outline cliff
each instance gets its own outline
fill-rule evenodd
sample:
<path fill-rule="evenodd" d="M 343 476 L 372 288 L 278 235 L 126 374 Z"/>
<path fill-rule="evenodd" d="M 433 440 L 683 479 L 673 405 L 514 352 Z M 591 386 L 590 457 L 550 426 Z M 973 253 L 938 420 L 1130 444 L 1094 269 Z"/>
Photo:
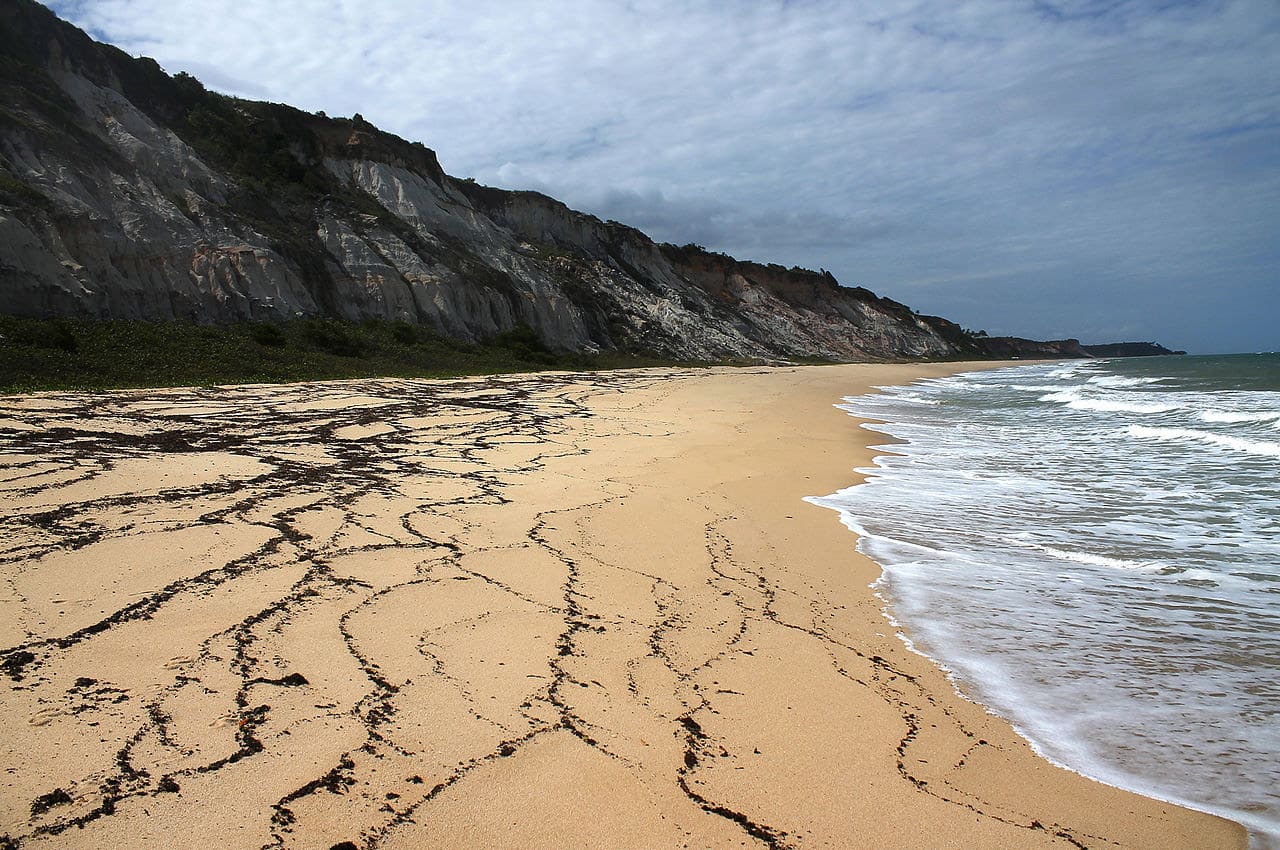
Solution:
<path fill-rule="evenodd" d="M 1084 358 L 1091 356 L 1076 338 L 1051 341 L 1034 341 L 1013 337 L 989 337 L 983 340 L 985 350 L 995 357 L 1006 358 L 1044 358 L 1061 357 Z"/>
<path fill-rule="evenodd" d="M 32 0 L 8 0 L 0 9 L 0 311 L 6 314 L 210 322 L 277 321 L 320 315 L 348 320 L 383 319 L 423 324 L 456 339 L 476 342 L 526 324 L 549 346 L 571 351 L 619 350 L 685 359 L 762 358 L 878 359 L 1006 356 L 1004 351 L 940 318 L 923 316 L 861 288 L 841 287 L 830 274 L 736 260 L 691 246 L 658 245 L 636 229 L 585 215 L 539 193 L 496 190 L 446 176 L 431 150 L 383 132 L 362 120 L 312 115 L 283 105 L 245 101 L 210 92 L 189 75 L 169 76 L 155 63 L 98 43 Z M 1043 343 L 1046 356 L 1085 356 L 1085 352 Z"/>
<path fill-rule="evenodd" d="M 1186 351 L 1175 351 L 1153 342 L 1123 342 L 1115 343 L 1081 346 L 1088 356 L 1097 357 L 1128 357 L 1174 355 L 1185 355 Z"/>

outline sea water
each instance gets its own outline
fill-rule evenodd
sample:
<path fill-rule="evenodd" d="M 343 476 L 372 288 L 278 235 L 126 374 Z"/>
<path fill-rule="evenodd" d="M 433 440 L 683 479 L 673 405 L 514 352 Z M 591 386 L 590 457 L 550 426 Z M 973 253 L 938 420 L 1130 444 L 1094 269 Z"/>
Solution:
<path fill-rule="evenodd" d="M 1111 784 L 1223 815 L 1246 824 L 1256 847 L 1280 848 L 1280 354 L 1209 357 L 1163 357 L 1024 366 L 930 380 L 847 399 L 841 407 L 894 440 L 860 484 L 814 502 L 836 509 L 859 538 L 858 547 L 885 568 L 876 588 L 918 649 L 943 664 L 966 693 L 1008 719 L 1049 759 Z"/>

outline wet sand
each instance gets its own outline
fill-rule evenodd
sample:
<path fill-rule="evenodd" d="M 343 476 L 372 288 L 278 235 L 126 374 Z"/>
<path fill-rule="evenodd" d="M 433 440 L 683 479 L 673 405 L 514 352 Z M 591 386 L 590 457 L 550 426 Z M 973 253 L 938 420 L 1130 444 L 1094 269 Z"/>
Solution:
<path fill-rule="evenodd" d="M 0 847 L 808 847 L 1245 847 L 1245 832 L 1233 823 L 1099 785 L 1044 762 L 1003 722 L 957 696 L 941 672 L 897 640 L 867 586 L 878 574 L 833 513 L 801 501 L 848 485 L 869 458 L 865 433 L 832 406 L 841 396 L 966 367 L 946 364 L 549 375 L 438 382 L 384 381 L 0 398 L 0 836 Z"/>

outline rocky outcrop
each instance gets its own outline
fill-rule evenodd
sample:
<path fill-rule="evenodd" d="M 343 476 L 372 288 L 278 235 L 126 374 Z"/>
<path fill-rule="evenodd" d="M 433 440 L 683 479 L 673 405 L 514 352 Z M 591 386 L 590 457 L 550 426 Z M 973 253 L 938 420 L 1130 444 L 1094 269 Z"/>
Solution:
<path fill-rule="evenodd" d="M 698 360 L 791 358 L 860 359 L 1007 356 L 1009 352 L 936 317 L 923 316 L 865 289 L 841 287 L 829 273 L 739 261 L 692 246 L 658 245 L 635 229 L 582 214 L 544 195 L 487 188 L 446 176 L 431 150 L 378 130 L 360 117 L 334 119 L 281 105 L 238 100 L 207 91 L 189 75 L 168 76 L 150 59 L 134 59 L 94 40 L 30 0 L 9 0 L 0 11 L 0 311 L 11 314 L 215 322 L 276 321 L 315 316 L 419 322 L 460 340 L 480 341 L 525 323 L 552 347 L 576 351 L 611 349 Z M 1086 356 L 1077 347 L 1043 344 L 1045 356 Z"/>
<path fill-rule="evenodd" d="M 1081 346 L 1088 356 L 1097 357 L 1128 357 L 1174 355 L 1185 355 L 1187 351 L 1175 351 L 1153 342 L 1123 342 L 1106 344 Z"/>
<path fill-rule="evenodd" d="M 1012 337 L 988 337 L 983 339 L 983 348 L 995 357 L 1010 359 L 1052 358 L 1057 357 L 1083 358 L 1090 357 L 1077 338 L 1052 341 L 1035 341 Z"/>

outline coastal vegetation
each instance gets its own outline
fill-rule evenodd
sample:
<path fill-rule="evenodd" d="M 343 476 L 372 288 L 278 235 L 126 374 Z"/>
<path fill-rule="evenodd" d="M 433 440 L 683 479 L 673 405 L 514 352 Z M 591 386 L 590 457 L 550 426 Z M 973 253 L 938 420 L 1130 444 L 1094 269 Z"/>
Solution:
<path fill-rule="evenodd" d="M 400 322 L 370 321 L 355 323 L 329 319 L 311 319 L 279 324 L 203 325 L 177 322 L 105 321 L 86 319 L 37 319 L 0 316 L 0 393 L 296 381 L 373 377 L 442 377 L 562 369 L 582 370 L 667 365 L 669 361 L 618 352 L 588 354 L 552 350 L 526 325 L 479 343 L 466 343 L 443 336 L 423 326 Z"/>

